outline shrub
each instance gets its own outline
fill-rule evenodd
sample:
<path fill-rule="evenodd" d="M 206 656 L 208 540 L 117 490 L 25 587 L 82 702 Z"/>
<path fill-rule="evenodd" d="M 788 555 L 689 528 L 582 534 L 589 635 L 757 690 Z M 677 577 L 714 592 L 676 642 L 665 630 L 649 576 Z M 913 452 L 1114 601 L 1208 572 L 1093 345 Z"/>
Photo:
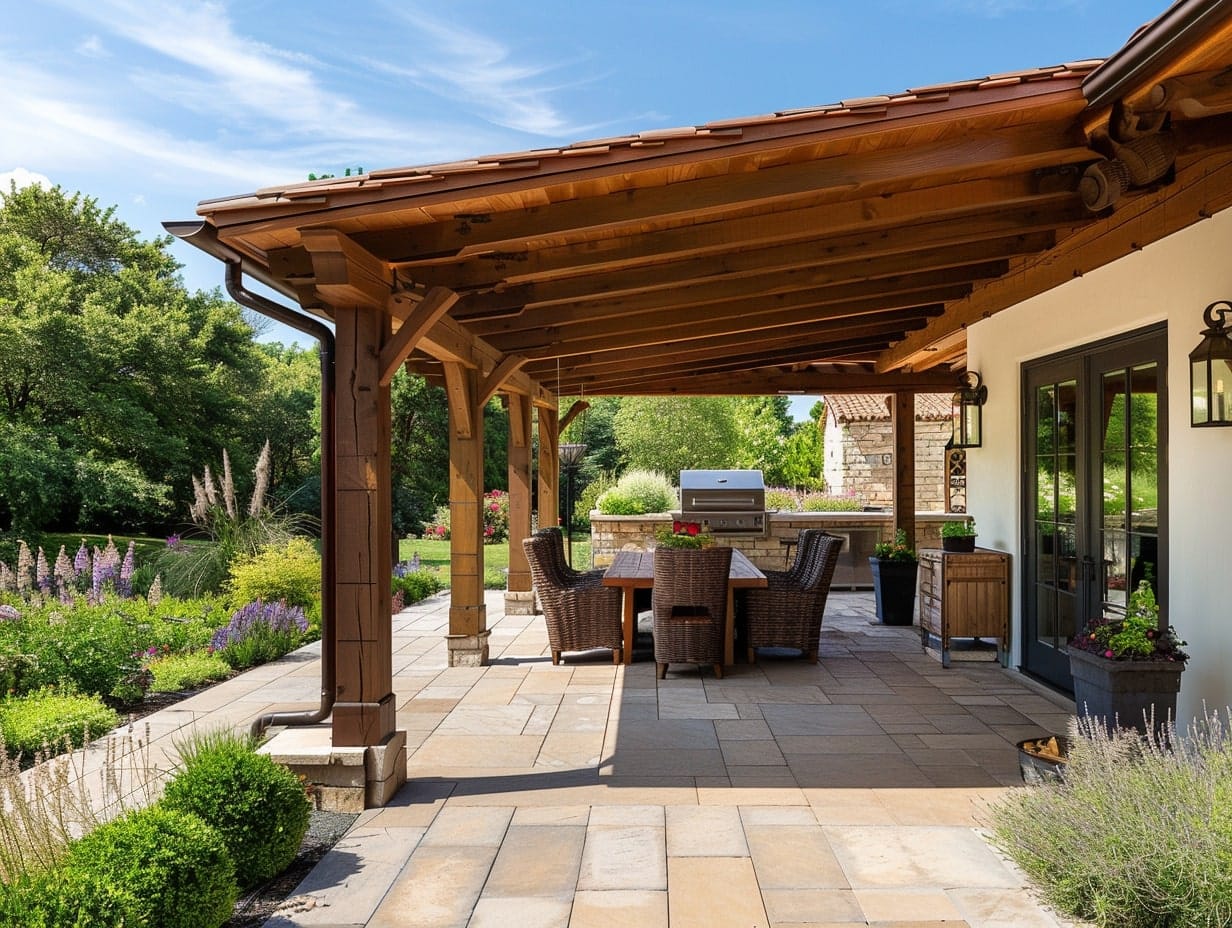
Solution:
<path fill-rule="evenodd" d="M 168 808 L 194 814 L 211 823 L 222 837 L 233 860 L 238 883 L 244 888 L 258 885 L 281 873 L 294 859 L 308 827 L 311 808 L 301 781 L 288 768 L 255 751 L 251 740 L 237 736 L 217 736 L 187 748 L 184 768 L 168 783 L 162 803 Z"/>
<path fill-rule="evenodd" d="M 36 753 L 67 742 L 74 747 L 82 746 L 90 737 L 97 737 L 119 725 L 119 716 L 94 696 L 41 691 L 20 696 L 8 697 L 0 702 L 0 734 L 10 753 L 31 757 Z"/>
<path fill-rule="evenodd" d="M 148 666 L 153 676 L 150 691 L 155 693 L 176 692 L 195 688 L 208 683 L 224 680 L 232 675 L 231 667 L 219 656 L 196 652 L 181 654 L 170 654 L 151 661 Z"/>
<path fill-rule="evenodd" d="M 309 626 L 302 610 L 282 602 L 267 603 L 257 600 L 236 611 L 227 625 L 216 632 L 210 643 L 211 652 L 216 653 L 234 669 L 239 670 L 276 659 L 291 651 L 300 644 Z"/>
<path fill-rule="evenodd" d="M 404 605 L 409 605 L 422 600 L 443 589 L 443 583 L 436 574 L 428 570 L 421 569 L 399 576 L 395 575 L 392 579 L 392 593 L 402 592 Z"/>
<path fill-rule="evenodd" d="M 582 490 L 575 502 L 573 517 L 575 526 L 589 526 L 590 520 L 590 512 L 597 509 L 597 499 L 617 482 L 613 472 L 605 471 L 600 473 L 590 482 Z"/>
<path fill-rule="evenodd" d="M 233 604 L 237 606 L 257 600 L 268 602 L 284 601 L 291 606 L 298 606 L 307 613 L 321 600 L 321 559 L 315 548 L 307 538 L 300 536 L 281 544 L 264 547 L 254 555 L 240 557 L 231 565 L 229 578 L 226 585 Z"/>
<path fill-rule="evenodd" d="M 1144 737 L 1129 729 L 1106 731 L 1100 720 L 1071 721 L 1069 761 L 1063 781 L 1010 792 L 991 810 L 992 840 L 1028 874 L 1047 902 L 1068 915 L 1111 928 L 1192 928 L 1232 924 L 1232 741 L 1217 714 L 1194 724 L 1184 738 L 1169 724 L 1161 735 Z"/>
<path fill-rule="evenodd" d="M 860 500 L 854 497 L 836 497 L 819 494 L 806 494 L 801 501 L 801 510 L 808 512 L 847 512 L 852 511 L 857 512 L 862 510 L 862 504 Z"/>
<path fill-rule="evenodd" d="M 773 488 L 766 488 L 765 495 L 765 504 L 767 509 L 788 512 L 798 511 L 800 507 L 799 495 L 791 489 L 777 487 Z"/>
<path fill-rule="evenodd" d="M 25 928 L 126 928 L 146 924 L 142 919 L 143 906 L 128 887 L 107 877 L 77 869 L 56 869 L 30 877 L 24 877 L 9 885 L 0 885 L 0 924 Z"/>
<path fill-rule="evenodd" d="M 422 538 L 436 540 L 449 540 L 451 536 L 450 513 L 448 505 L 436 507 L 432 520 L 425 524 Z"/>
<path fill-rule="evenodd" d="M 68 604 L 55 603 L 27 613 L 23 624 L 24 650 L 36 657 L 37 667 L 29 676 L 28 683 L 31 687 L 69 685 L 78 691 L 106 696 L 128 675 L 139 667 L 132 655 L 143 646 L 137 625 L 123 611 L 125 602 L 110 598 L 96 605 L 83 600 Z"/>
<path fill-rule="evenodd" d="M 72 846 L 66 865 L 67 874 L 76 879 L 81 874 L 90 874 L 128 891 L 139 903 L 139 914 L 151 928 L 218 928 L 230 918 L 237 894 L 233 862 L 222 836 L 198 816 L 157 805 L 127 815 L 100 826 Z"/>
<path fill-rule="evenodd" d="M 488 544 L 495 544 L 507 540 L 509 527 L 509 493 L 499 490 L 492 490 L 484 495 L 483 504 L 483 543 Z"/>
<path fill-rule="evenodd" d="M 663 474 L 647 470 L 633 469 L 622 475 L 615 485 L 600 495 L 597 501 L 597 507 L 601 513 L 611 515 L 630 515 L 667 512 L 677 504 L 677 494 L 669 478 Z"/>

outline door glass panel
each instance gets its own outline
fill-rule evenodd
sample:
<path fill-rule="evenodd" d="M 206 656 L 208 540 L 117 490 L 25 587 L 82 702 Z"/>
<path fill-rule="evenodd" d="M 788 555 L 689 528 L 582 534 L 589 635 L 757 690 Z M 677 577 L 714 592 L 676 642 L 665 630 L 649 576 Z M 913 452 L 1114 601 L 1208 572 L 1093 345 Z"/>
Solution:
<path fill-rule="evenodd" d="M 1056 438 L 1057 450 L 1063 452 L 1074 452 L 1076 448 L 1077 396 L 1077 381 L 1067 381 L 1056 385 Z"/>
<path fill-rule="evenodd" d="M 1123 449 L 1125 444 L 1127 403 L 1127 395 L 1125 391 L 1125 375 L 1123 370 L 1103 375 L 1102 389 L 1100 447 L 1107 451 L 1115 451 Z"/>
<path fill-rule="evenodd" d="M 1057 518 L 1059 522 L 1072 524 L 1076 521 L 1077 493 L 1077 457 L 1073 453 L 1057 455 Z"/>
<path fill-rule="evenodd" d="M 1037 569 L 1036 574 L 1038 582 L 1046 586 L 1056 586 L 1057 554 L 1057 539 L 1054 524 L 1039 522 L 1036 527 L 1036 549 Z"/>
<path fill-rule="evenodd" d="M 1038 598 L 1037 625 L 1036 637 L 1039 642 L 1049 647 L 1055 647 L 1058 636 L 1058 629 L 1056 613 L 1056 601 L 1055 592 L 1050 590 L 1041 590 Z"/>
<path fill-rule="evenodd" d="M 1120 452 L 1104 452 L 1102 456 L 1103 462 L 1102 494 L 1103 498 L 1103 525 L 1104 529 L 1125 527 L 1127 481 L 1124 454 Z"/>
<path fill-rule="evenodd" d="M 1158 524 L 1158 481 L 1157 452 L 1153 449 L 1149 450 L 1135 449 L 1131 454 L 1130 486 L 1132 491 L 1130 503 L 1130 523 L 1134 531 L 1156 532 Z"/>
<path fill-rule="evenodd" d="M 1154 534 L 1145 535 L 1134 534 L 1129 537 L 1130 571 L 1128 587 L 1131 591 L 1136 588 L 1139 582 L 1145 579 L 1151 584 L 1153 590 L 1158 594 L 1159 558 L 1158 536 Z"/>
<path fill-rule="evenodd" d="M 1041 456 L 1050 456 L 1057 451 L 1056 432 L 1056 412 L 1055 389 L 1054 385 L 1048 385 L 1038 388 L 1036 399 L 1036 440 L 1037 454 Z"/>
<path fill-rule="evenodd" d="M 1042 460 L 1038 462 L 1037 473 L 1037 504 L 1036 517 L 1038 521 L 1045 522 L 1055 521 L 1056 515 L 1056 489 L 1055 458 L 1049 458 L 1046 462 Z"/>
<path fill-rule="evenodd" d="M 1123 609 L 1125 603 L 1128 568 L 1128 535 L 1121 531 L 1104 531 L 1103 536 L 1103 552 L 1101 597 L 1104 605 Z"/>

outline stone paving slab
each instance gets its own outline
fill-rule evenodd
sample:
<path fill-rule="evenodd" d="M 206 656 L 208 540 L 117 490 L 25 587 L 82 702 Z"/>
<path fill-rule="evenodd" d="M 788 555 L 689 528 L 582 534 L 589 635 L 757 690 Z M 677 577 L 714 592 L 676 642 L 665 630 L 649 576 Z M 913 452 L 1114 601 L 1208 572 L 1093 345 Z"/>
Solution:
<path fill-rule="evenodd" d="M 946 670 L 921 650 L 915 630 L 876 625 L 868 594 L 832 593 L 824 622 L 820 665 L 772 652 L 733 667 L 720 679 L 684 670 L 658 682 L 649 661 L 616 668 L 603 653 L 551 665 L 541 617 L 504 617 L 502 596 L 494 591 L 487 600 L 493 662 L 486 668 L 448 668 L 442 638 L 448 626 L 449 597 L 435 596 L 394 617 L 397 724 L 407 731 L 408 784 L 382 809 L 369 810 L 301 885 L 298 904 L 267 923 L 275 928 L 605 928 L 609 926 L 849 928 L 861 924 L 895 928 L 1061 928 L 1067 924 L 1037 905 L 1021 876 L 979 834 L 989 803 L 1019 780 L 1014 742 L 1040 732 L 1063 730 L 1072 707 L 994 664 L 965 662 Z M 254 716 L 274 706 L 309 707 L 317 700 L 316 649 L 240 676 L 149 719 L 153 750 L 174 764 L 173 742 L 195 726 L 246 728 Z"/>

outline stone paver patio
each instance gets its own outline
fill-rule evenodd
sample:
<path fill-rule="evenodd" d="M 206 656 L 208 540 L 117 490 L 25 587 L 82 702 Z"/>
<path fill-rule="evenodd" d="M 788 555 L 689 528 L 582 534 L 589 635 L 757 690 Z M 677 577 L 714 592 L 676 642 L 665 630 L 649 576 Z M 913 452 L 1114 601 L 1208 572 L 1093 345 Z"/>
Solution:
<path fill-rule="evenodd" d="M 1022 876 L 986 844 L 977 831 L 984 803 L 1020 783 L 1014 741 L 1048 731 L 1063 731 L 1073 707 L 991 662 L 957 662 L 948 671 L 921 650 L 917 630 L 876 625 L 870 594 L 835 592 L 829 597 L 819 665 L 772 654 L 716 680 L 709 669 L 675 668 L 659 682 L 649 659 L 616 668 L 605 651 L 551 666 L 542 617 L 504 615 L 501 593 L 488 595 L 492 661 L 484 668 L 446 667 L 447 594 L 415 605 L 394 618 L 394 686 L 399 700 L 398 727 L 408 732 L 408 782 L 388 807 L 366 811 L 269 925 L 275 928 L 467 928 L 643 926 L 650 928 L 873 925 L 902 928 L 1045 928 L 1068 924 L 1039 907 L 1025 888 Z M 314 647 L 237 678 L 150 718 L 156 738 L 196 726 L 239 725 L 271 709 L 312 705 L 320 686 Z"/>

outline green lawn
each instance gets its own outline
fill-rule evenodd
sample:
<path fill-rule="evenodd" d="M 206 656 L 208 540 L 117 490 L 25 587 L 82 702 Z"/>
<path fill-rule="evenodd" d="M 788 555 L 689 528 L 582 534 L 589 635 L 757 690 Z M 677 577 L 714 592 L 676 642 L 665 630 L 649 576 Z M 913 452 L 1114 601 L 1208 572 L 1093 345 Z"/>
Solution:
<path fill-rule="evenodd" d="M 422 565 L 435 568 L 448 586 L 450 574 L 449 541 L 418 539 L 402 539 L 399 545 L 399 560 L 409 560 L 417 552 Z M 506 589 L 506 571 L 509 561 L 509 549 L 507 541 L 502 543 L 484 546 L 485 586 L 490 589 Z M 574 566 L 579 569 L 590 568 L 590 545 L 589 536 L 575 536 L 572 545 Z"/>

